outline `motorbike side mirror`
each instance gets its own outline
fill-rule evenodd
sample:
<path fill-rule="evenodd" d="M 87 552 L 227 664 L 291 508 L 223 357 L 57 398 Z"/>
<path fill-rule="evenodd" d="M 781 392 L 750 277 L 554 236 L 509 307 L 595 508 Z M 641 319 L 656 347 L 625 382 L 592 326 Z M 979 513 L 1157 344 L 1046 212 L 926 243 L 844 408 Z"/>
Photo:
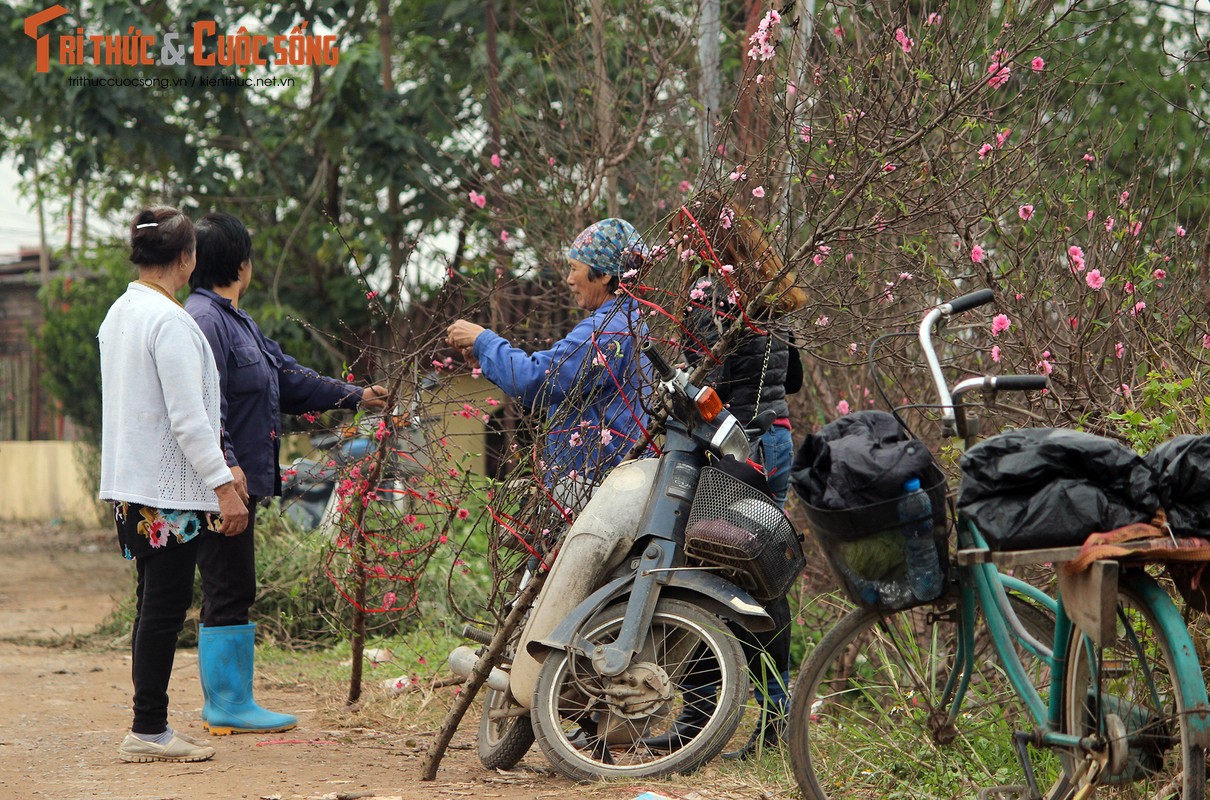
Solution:
<path fill-rule="evenodd" d="M 776 411 L 772 409 L 766 409 L 752 419 L 745 431 L 751 438 L 759 437 L 769 430 L 776 418 Z"/>

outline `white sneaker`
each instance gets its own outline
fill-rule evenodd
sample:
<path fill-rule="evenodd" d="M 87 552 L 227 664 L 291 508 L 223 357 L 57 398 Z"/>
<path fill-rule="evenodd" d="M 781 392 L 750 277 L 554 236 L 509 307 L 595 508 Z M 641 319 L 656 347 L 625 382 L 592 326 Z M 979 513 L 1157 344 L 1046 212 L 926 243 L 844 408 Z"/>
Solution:
<path fill-rule="evenodd" d="M 216 754 L 214 748 L 189 742 L 174 733 L 169 742 L 163 745 L 141 739 L 131 734 L 127 734 L 118 751 L 120 759 L 125 762 L 144 763 L 157 761 L 178 762 L 197 762 L 210 759 Z"/>

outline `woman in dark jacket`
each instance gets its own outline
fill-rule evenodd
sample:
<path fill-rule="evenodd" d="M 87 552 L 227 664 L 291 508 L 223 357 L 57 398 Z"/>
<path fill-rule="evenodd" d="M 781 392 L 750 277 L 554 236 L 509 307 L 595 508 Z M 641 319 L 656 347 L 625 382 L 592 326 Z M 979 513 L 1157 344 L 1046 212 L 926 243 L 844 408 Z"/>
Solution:
<path fill-rule="evenodd" d="M 229 213 L 211 213 L 197 224 L 197 264 L 189 280 L 192 292 L 184 306 L 208 342 L 217 368 L 228 466 L 244 475 L 252 499 L 246 531 L 234 537 L 202 534 L 196 560 L 204 590 L 197 652 L 203 693 L 202 723 L 213 735 L 278 732 L 296 727 L 297 717 L 261 708 L 253 697 L 255 626 L 250 620 L 250 610 L 257 593 L 255 546 L 256 499 L 281 495 L 279 426 L 282 413 L 298 414 L 331 409 L 382 409 L 386 404 L 383 386 L 363 387 L 321 375 L 299 364 L 261 331 L 256 322 L 240 306 L 240 299 L 252 282 L 252 239 L 244 223 Z"/>
<path fill-rule="evenodd" d="M 685 315 L 683 350 L 687 363 L 714 362 L 705 381 L 714 386 L 731 413 L 747 427 L 761 414 L 773 412 L 774 421 L 756 443 L 755 458 L 765 469 L 771 496 L 782 507 L 786 501 L 794 452 L 786 395 L 801 388 L 802 366 L 788 329 L 779 318 L 804 306 L 806 298 L 761 228 L 743 209 L 715 194 L 692 211 L 682 209 L 676 235 L 686 272 L 685 290 L 690 303 Z M 759 725 L 741 750 L 724 754 L 725 758 L 746 758 L 762 747 L 779 743 L 789 703 L 790 619 L 788 600 L 783 596 L 765 605 L 776 626 L 771 631 L 758 633 L 740 631 L 762 710 Z M 705 721 L 715 700 L 715 686 L 685 689 L 687 704 L 670 733 L 655 743 L 668 749 L 677 749 L 683 741 L 682 732 L 691 733 Z"/>

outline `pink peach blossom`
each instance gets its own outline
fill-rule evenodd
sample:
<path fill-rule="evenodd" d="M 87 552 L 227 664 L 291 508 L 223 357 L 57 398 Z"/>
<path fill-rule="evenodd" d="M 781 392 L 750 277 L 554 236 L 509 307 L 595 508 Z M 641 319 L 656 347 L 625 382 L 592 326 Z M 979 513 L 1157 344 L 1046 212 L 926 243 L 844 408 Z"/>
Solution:
<path fill-rule="evenodd" d="M 985 256 L 985 252 L 981 245 L 977 244 L 972 247 L 970 254 L 971 261 L 974 263 L 979 264 L 983 263 Z"/>
<path fill-rule="evenodd" d="M 993 318 L 991 328 L 993 337 L 997 336 L 1001 333 L 1008 330 L 1012 325 L 1010 318 L 1005 314 L 998 314 Z"/>
<path fill-rule="evenodd" d="M 837 403 L 836 410 L 838 414 L 842 416 L 850 413 L 850 406 L 847 401 L 842 399 Z"/>
<path fill-rule="evenodd" d="M 1089 287 L 1094 290 L 1099 290 L 1103 287 L 1105 280 L 1098 269 L 1092 269 L 1086 274 L 1085 279 L 1086 282 Z"/>
<path fill-rule="evenodd" d="M 1045 60 L 1041 57 L 1034 57 L 1031 62 L 1031 69 L 1036 72 L 1040 72 L 1044 71 L 1045 67 Z"/>
<path fill-rule="evenodd" d="M 997 61 L 992 63 L 988 68 L 987 72 L 990 76 L 987 81 L 988 85 L 996 89 L 1000 88 L 1007 84 L 1010 77 L 1010 68 Z"/>
<path fill-rule="evenodd" d="M 1034 212 L 1034 206 L 1030 204 L 1026 204 L 1019 207 L 1018 212 L 1018 216 L 1025 221 L 1032 219 Z"/>

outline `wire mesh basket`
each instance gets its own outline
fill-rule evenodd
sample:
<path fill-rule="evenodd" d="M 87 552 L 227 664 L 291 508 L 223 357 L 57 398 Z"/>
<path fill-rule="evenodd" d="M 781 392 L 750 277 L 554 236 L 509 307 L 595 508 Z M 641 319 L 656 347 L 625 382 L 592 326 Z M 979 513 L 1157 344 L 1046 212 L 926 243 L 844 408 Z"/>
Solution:
<path fill-rule="evenodd" d="M 921 597 L 913 593 L 908 575 L 905 538 L 899 512 L 900 496 L 864 506 L 844 509 L 826 509 L 812 506 L 799 491 L 808 525 L 840 586 L 852 602 L 862 607 L 883 610 L 898 610 L 934 601 L 937 596 Z M 939 467 L 934 464 L 921 477 L 921 485 L 929 496 L 933 519 L 933 537 L 941 573 L 936 583 L 943 591 L 948 582 L 948 532 L 946 512 L 946 479 Z"/>
<path fill-rule="evenodd" d="M 765 494 L 720 470 L 708 467 L 702 470 L 686 527 L 684 548 L 687 556 L 708 565 L 722 569 L 733 582 L 750 592 L 758 600 L 766 602 L 785 595 L 805 565 L 801 536 L 779 507 Z"/>

